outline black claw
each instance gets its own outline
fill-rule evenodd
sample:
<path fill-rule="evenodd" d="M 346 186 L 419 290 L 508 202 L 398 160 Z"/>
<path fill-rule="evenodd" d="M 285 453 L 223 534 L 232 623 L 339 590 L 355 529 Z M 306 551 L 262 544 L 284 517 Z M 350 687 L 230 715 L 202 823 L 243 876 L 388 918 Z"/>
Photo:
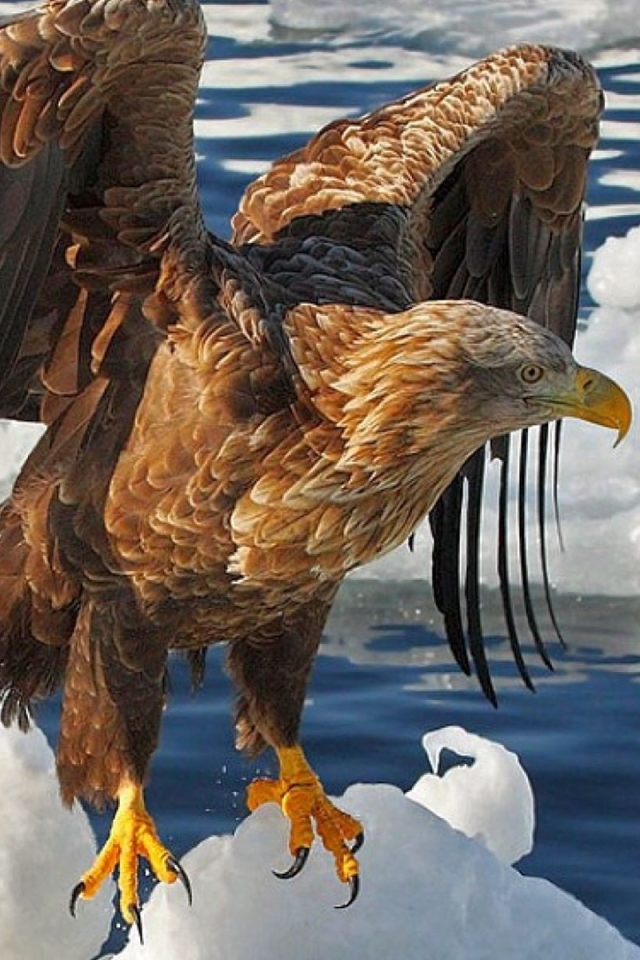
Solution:
<path fill-rule="evenodd" d="M 364 845 L 365 837 L 364 831 L 361 831 L 356 837 L 349 851 L 353 854 L 357 853 L 362 847 Z"/>
<path fill-rule="evenodd" d="M 350 896 L 346 902 L 335 906 L 335 909 L 345 909 L 351 906 L 356 899 L 359 893 L 360 885 L 359 876 L 357 875 L 349 878 Z"/>
<path fill-rule="evenodd" d="M 274 876 L 280 879 L 286 880 L 291 879 L 298 875 L 306 864 L 310 851 L 310 847 L 300 847 L 296 853 L 294 862 L 286 871 L 282 872 L 273 871 Z"/>
<path fill-rule="evenodd" d="M 187 873 L 178 860 L 172 856 L 167 856 L 166 863 L 169 869 L 173 871 L 184 886 L 187 896 L 189 905 L 192 906 L 193 901 L 191 884 Z"/>
<path fill-rule="evenodd" d="M 71 916 L 75 918 L 76 914 L 75 912 L 77 903 L 78 900 L 84 891 L 85 885 L 83 881 L 81 881 L 76 884 L 71 893 L 69 904 L 69 909 Z"/>
<path fill-rule="evenodd" d="M 138 934 L 141 945 L 144 945 L 143 931 L 141 913 L 139 906 L 136 904 L 132 904 L 129 908 L 131 914 L 132 914 L 134 921 Z"/>

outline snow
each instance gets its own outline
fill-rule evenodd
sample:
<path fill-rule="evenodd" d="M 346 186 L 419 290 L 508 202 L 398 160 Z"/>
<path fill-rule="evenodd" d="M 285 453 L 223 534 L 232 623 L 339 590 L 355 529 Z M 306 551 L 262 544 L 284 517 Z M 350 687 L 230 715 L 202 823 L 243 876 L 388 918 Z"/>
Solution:
<path fill-rule="evenodd" d="M 43 432 L 43 425 L 22 423 L 15 421 L 0 421 L 0 448 L 2 452 L 2 460 L 0 464 L 0 498 L 9 495 L 11 485 L 23 462 Z"/>
<path fill-rule="evenodd" d="M 637 267 L 640 263 L 640 227 L 636 226 L 631 228 L 624 237 L 610 236 L 596 252 L 588 279 L 589 292 L 596 302 L 611 307 L 617 307 L 628 310 L 640 308 L 640 271 Z"/>
<path fill-rule="evenodd" d="M 597 366 L 619 382 L 629 394 L 635 410 L 635 419 L 628 437 L 617 449 L 611 451 L 611 439 L 605 431 L 589 430 L 586 424 L 572 422 L 565 432 L 561 485 L 563 524 L 566 535 L 566 553 L 558 556 L 555 568 L 558 581 L 564 590 L 580 593 L 605 593 L 632 596 L 640 591 L 640 388 L 637 373 L 640 363 L 640 229 L 633 227 L 624 236 L 608 238 L 595 253 L 588 279 L 588 288 L 597 306 L 590 316 L 587 327 L 578 337 L 576 351 L 578 360 L 588 366 Z"/>
<path fill-rule="evenodd" d="M 96 845 L 87 817 L 79 806 L 69 811 L 59 800 L 53 755 L 41 731 L 33 729 L 27 736 L 15 728 L 7 729 L 0 726 L 0 956 L 5 960 L 40 960 L 52 956 L 51 945 L 56 944 L 58 957 L 68 960 L 89 960 L 100 947 L 105 938 L 111 919 L 108 885 L 93 902 L 92 909 L 82 911 L 74 922 L 68 910 L 70 892 L 95 855 Z"/>
<path fill-rule="evenodd" d="M 455 726 L 426 734 L 423 743 L 435 766 L 443 748 L 473 758 L 472 766 L 452 767 L 440 778 L 426 773 L 407 795 L 389 784 L 355 784 L 337 802 L 362 820 L 368 838 L 361 852 L 362 890 L 356 903 L 345 912 L 331 908 L 344 900 L 345 890 L 334 876 L 331 857 L 315 846 L 303 872 L 294 881 L 279 881 L 270 871 L 288 865 L 286 822 L 275 805 L 266 805 L 245 819 L 232 836 L 208 837 L 182 859 L 193 885 L 194 901 L 190 909 L 181 885 L 157 885 L 143 911 L 145 946 L 133 934 L 117 960 L 244 960 L 277 957 L 281 960 L 324 960 L 335 955 L 337 945 L 347 945 L 349 957 L 424 959 L 426 944 L 430 960 L 583 960 L 640 960 L 640 950 L 580 903 L 543 879 L 524 876 L 507 863 L 531 848 L 534 816 L 532 790 L 515 754 Z M 63 960 L 91 960 L 106 935 L 110 921 L 109 890 L 79 907 L 76 921 L 67 912 L 68 893 L 96 850 L 86 818 L 79 809 L 66 811 L 57 795 L 52 753 L 38 729 L 26 734 L 0 729 L 0 957 L 34 960 L 50 955 L 52 943 Z"/>
<path fill-rule="evenodd" d="M 488 741 L 459 727 L 447 727 L 424 735 L 422 742 L 433 772 L 424 774 L 407 794 L 410 799 L 420 803 L 447 821 L 451 826 L 480 841 L 500 859 L 509 864 L 514 864 L 533 849 L 535 816 L 533 794 L 529 780 L 516 755 L 499 744 Z M 473 758 L 473 765 L 459 764 L 448 769 L 443 776 L 438 775 L 442 750 L 454 751 L 459 757 Z"/>

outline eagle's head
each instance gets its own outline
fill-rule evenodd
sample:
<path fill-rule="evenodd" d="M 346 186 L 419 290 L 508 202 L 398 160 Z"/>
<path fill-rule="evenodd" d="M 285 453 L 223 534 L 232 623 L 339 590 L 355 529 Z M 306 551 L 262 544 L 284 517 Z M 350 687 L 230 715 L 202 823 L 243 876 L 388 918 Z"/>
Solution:
<path fill-rule="evenodd" d="M 433 304 L 430 312 L 442 310 L 440 321 L 444 328 L 450 327 L 453 350 L 442 365 L 450 364 L 459 379 L 460 416 L 470 429 L 493 435 L 566 417 L 574 417 L 617 430 L 619 442 L 628 431 L 631 421 L 631 404 L 625 392 L 613 381 L 599 371 L 580 366 L 567 345 L 555 334 L 532 321 L 504 310 L 466 301 Z"/>
<path fill-rule="evenodd" d="M 395 315 L 356 307 L 304 305 L 288 316 L 287 330 L 304 387 L 321 418 L 336 429 L 341 439 L 326 455 L 327 463 L 381 484 L 386 489 L 405 487 L 408 476 L 421 487 L 423 502 L 429 507 L 467 458 L 486 441 L 502 434 L 566 417 L 578 417 L 616 430 L 620 441 L 631 424 L 631 405 L 624 391 L 603 373 L 579 366 L 568 347 L 557 335 L 524 316 L 471 301 L 428 301 Z M 345 486 L 355 489 L 359 485 L 352 480 Z"/>

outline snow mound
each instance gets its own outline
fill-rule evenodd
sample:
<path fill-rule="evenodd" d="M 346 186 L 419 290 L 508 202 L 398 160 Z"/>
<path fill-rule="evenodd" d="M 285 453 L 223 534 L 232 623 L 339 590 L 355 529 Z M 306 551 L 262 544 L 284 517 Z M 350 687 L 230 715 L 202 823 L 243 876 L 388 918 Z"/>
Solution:
<path fill-rule="evenodd" d="M 447 788 L 436 792 L 430 779 L 423 777 L 407 796 L 391 785 L 353 785 L 337 802 L 363 821 L 368 839 L 361 852 L 362 889 L 358 901 L 345 912 L 331 909 L 345 899 L 345 890 L 334 877 L 331 857 L 315 847 L 302 874 L 293 881 L 278 881 L 270 871 L 288 866 L 286 823 L 276 807 L 264 806 L 244 821 L 232 837 L 209 837 L 182 860 L 194 887 L 193 909 L 186 908 L 183 890 L 157 886 L 144 912 L 145 948 L 133 937 L 118 960 L 233 960 L 277 957 L 281 960 L 327 960 L 335 956 L 337 944 L 348 957 L 424 959 L 427 945 L 429 960 L 541 960 L 640 960 L 640 949 L 625 941 L 611 926 L 545 880 L 523 877 L 487 849 L 494 846 L 503 857 L 519 856 L 530 847 L 533 828 L 533 801 L 529 783 L 515 755 L 458 727 L 427 734 L 423 741 L 435 767 L 441 750 L 448 748 L 476 758 L 473 766 L 449 771 L 441 781 Z M 432 803 L 441 816 L 483 838 L 484 843 L 469 839 L 423 806 Z"/>
<path fill-rule="evenodd" d="M 264 807 L 242 823 L 233 838 L 208 838 L 183 859 L 195 889 L 193 909 L 186 908 L 183 890 L 157 886 L 144 913 L 145 948 L 132 938 L 119 960 L 245 960 L 277 957 L 281 960 L 330 960 L 340 943 L 350 957 L 385 958 L 400 956 L 408 960 L 424 960 L 427 944 L 429 960 L 541 960 L 603 960 L 639 960 L 640 950 L 624 940 L 611 926 L 545 880 L 524 877 L 491 854 L 483 845 L 462 835 L 423 807 L 409 800 L 396 788 L 386 785 L 356 785 L 348 789 L 339 803 L 364 821 L 368 836 L 360 857 L 363 881 L 359 900 L 346 911 L 334 911 L 331 906 L 344 900 L 345 892 L 334 878 L 329 856 L 314 849 L 304 872 L 294 881 L 284 882 L 272 877 L 269 867 L 282 868 L 286 863 L 287 828 L 277 809 Z"/>
<path fill-rule="evenodd" d="M 79 806 L 69 811 L 60 801 L 52 753 L 42 732 L 34 728 L 27 734 L 0 726 L 0 956 L 5 960 L 39 960 L 54 956 L 68 960 L 88 960 L 98 951 L 108 932 L 111 919 L 110 891 L 107 886 L 91 904 L 91 909 L 79 910 L 77 920 L 71 917 L 68 906 L 71 891 L 96 854 L 96 843 L 86 815 Z"/>
<path fill-rule="evenodd" d="M 361 852 L 362 888 L 357 902 L 345 912 L 331 908 L 345 900 L 345 889 L 334 876 L 331 856 L 315 846 L 303 872 L 293 881 L 278 881 L 270 871 L 288 866 L 287 824 L 274 804 L 260 808 L 240 825 L 234 836 L 209 837 L 182 859 L 193 883 L 194 905 L 190 909 L 181 886 L 157 885 L 143 912 L 145 946 L 133 935 L 117 960 L 300 960 L 330 960 L 339 946 L 345 956 L 385 960 L 394 955 L 410 960 L 434 960 L 603 960 L 640 960 L 640 949 L 570 896 L 543 879 L 524 877 L 487 848 L 497 849 L 502 858 L 517 855 L 532 843 L 533 807 L 530 787 L 515 754 L 456 727 L 425 735 L 424 744 L 436 768 L 443 748 L 474 757 L 473 766 L 444 775 L 445 789 L 434 790 L 434 780 L 424 776 L 406 797 L 398 788 L 384 784 L 351 786 L 338 802 L 363 821 L 368 838 Z M 108 889 L 81 909 L 72 921 L 67 910 L 70 889 L 95 854 L 95 842 L 83 812 L 63 809 L 58 796 L 52 754 L 39 730 L 26 735 L 0 727 L 0 957 L 15 960 L 40 960 L 54 955 L 68 960 L 91 960 L 105 936 L 111 917 Z M 466 836 L 440 818 L 446 817 L 484 842 Z M 423 804 L 434 804 L 439 817 Z"/>

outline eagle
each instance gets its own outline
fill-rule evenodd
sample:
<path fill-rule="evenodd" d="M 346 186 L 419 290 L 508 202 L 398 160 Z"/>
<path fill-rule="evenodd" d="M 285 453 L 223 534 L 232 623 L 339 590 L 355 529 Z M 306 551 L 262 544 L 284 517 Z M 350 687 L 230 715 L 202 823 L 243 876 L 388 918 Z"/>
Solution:
<path fill-rule="evenodd" d="M 207 231 L 198 197 L 192 127 L 207 32 L 197 0 L 50 0 L 0 23 L 0 416 L 45 426 L 0 512 L 0 719 L 28 727 L 34 702 L 62 689 L 57 771 L 63 801 L 116 806 L 109 838 L 70 895 L 71 912 L 117 869 L 121 915 L 142 932 L 136 868 L 144 856 L 159 881 L 191 883 L 159 836 L 143 799 L 151 757 L 158 744 L 170 651 L 182 651 L 199 675 L 207 647 L 223 642 L 235 688 L 237 745 L 251 754 L 274 749 L 280 775 L 249 785 L 248 806 L 276 801 L 290 822 L 291 877 L 301 870 L 316 836 L 330 852 L 350 903 L 358 893 L 362 825 L 330 802 L 298 739 L 306 685 L 331 605 L 346 574 L 407 540 L 427 515 L 434 533 L 433 585 L 453 651 L 464 670 L 472 662 L 491 696 L 478 619 L 475 561 L 485 451 L 509 465 L 508 433 L 574 416 L 626 434 L 632 413 L 625 392 L 602 373 L 579 366 L 571 352 L 578 292 L 582 213 L 588 156 L 596 141 L 602 95 L 594 70 L 575 53 L 524 44 L 491 55 L 448 81 L 416 91 L 361 118 L 335 121 L 247 188 L 226 241 Z M 469 622 L 464 629 L 458 567 L 467 529 Z M 502 557 L 507 556 L 508 530 L 501 526 Z"/>

